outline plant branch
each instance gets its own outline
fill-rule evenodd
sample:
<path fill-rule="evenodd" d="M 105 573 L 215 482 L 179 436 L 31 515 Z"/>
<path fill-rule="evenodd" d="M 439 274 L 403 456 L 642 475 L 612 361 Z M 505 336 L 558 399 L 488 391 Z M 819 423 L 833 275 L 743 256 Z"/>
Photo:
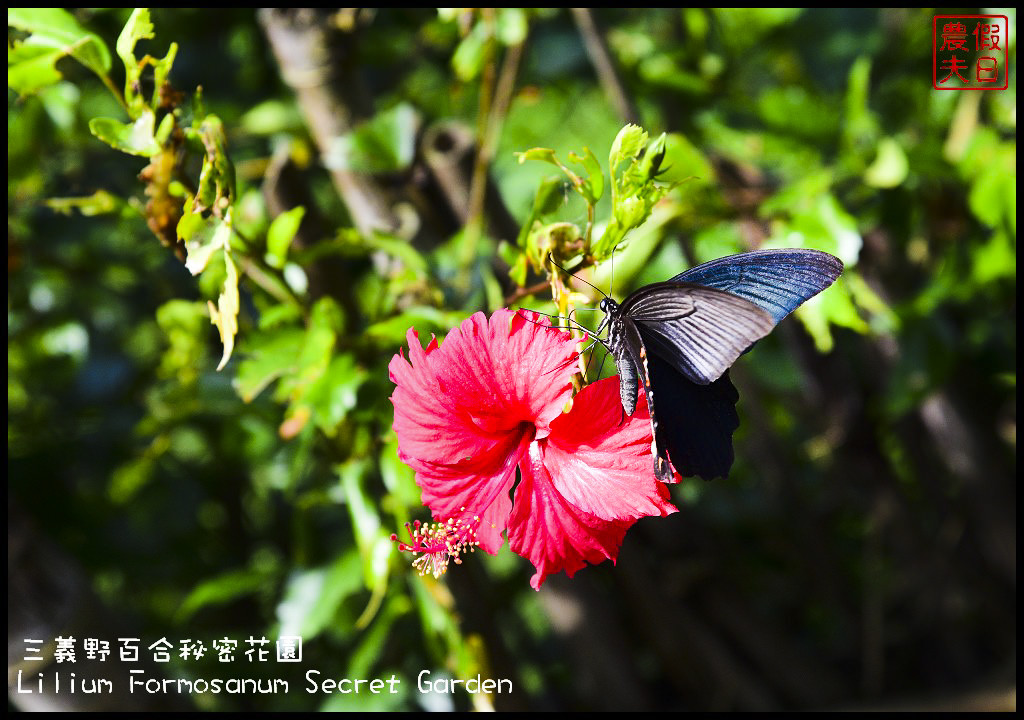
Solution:
<path fill-rule="evenodd" d="M 597 25 L 589 8 L 571 8 L 574 19 L 583 39 L 586 50 L 594 66 L 601 86 L 623 120 L 630 123 L 639 124 L 639 116 L 620 79 L 604 38 Z"/>

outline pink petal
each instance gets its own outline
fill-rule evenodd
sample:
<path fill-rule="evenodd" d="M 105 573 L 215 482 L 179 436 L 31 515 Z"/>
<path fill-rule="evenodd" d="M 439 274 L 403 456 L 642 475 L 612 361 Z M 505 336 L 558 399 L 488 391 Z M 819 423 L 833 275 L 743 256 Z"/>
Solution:
<path fill-rule="evenodd" d="M 641 393 L 633 416 L 625 416 L 621 407 L 617 377 L 601 380 L 586 387 L 574 399 L 571 411 L 552 422 L 545 455 L 545 465 L 551 475 L 557 492 L 579 509 L 605 519 L 633 520 L 652 515 L 664 516 L 677 510 L 668 500 L 668 490 L 656 478 L 653 471 L 651 426 L 645 396 Z"/>
<path fill-rule="evenodd" d="M 537 589 L 547 576 L 564 569 L 570 577 L 587 563 L 615 560 L 625 532 L 642 516 L 664 516 L 675 511 L 666 486 L 654 478 L 651 456 L 651 428 L 645 401 L 641 398 L 633 417 L 623 417 L 616 377 L 589 385 L 574 398 L 571 410 L 552 422 L 549 436 L 531 444 L 529 455 L 519 464 L 523 479 L 515 491 L 514 509 L 508 526 L 511 549 L 532 561 L 537 570 L 530 583 Z"/>
<path fill-rule="evenodd" d="M 558 492 L 545 465 L 543 441 L 531 444 L 529 453 L 520 465 L 522 480 L 516 489 L 514 507 L 509 523 L 510 549 L 534 563 L 536 572 L 531 579 L 531 586 L 537 590 L 548 575 L 564 570 L 571 577 L 588 563 L 595 564 L 606 559 L 615 559 L 626 531 L 635 521 L 602 519 L 575 507 Z"/>

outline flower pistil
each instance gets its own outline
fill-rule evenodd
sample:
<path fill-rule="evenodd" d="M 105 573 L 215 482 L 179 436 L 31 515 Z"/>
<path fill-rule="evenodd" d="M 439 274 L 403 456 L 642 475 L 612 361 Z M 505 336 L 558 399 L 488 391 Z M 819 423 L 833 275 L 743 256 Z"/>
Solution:
<path fill-rule="evenodd" d="M 411 562 L 421 576 L 431 573 L 436 579 L 446 572 L 450 561 L 460 565 L 462 561 L 461 555 L 467 552 L 474 552 L 479 543 L 476 530 L 480 522 L 479 516 L 474 516 L 468 520 L 453 517 L 443 522 L 432 522 L 424 524 L 417 520 L 413 523 L 404 523 L 412 543 L 401 542 L 396 534 L 391 534 L 391 540 L 398 543 L 398 550 L 419 556 Z"/>

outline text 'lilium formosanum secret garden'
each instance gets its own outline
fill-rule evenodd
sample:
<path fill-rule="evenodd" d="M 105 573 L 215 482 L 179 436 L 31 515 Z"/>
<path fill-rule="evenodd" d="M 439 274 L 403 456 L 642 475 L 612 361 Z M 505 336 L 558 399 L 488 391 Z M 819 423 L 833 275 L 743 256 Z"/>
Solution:
<path fill-rule="evenodd" d="M 537 589 L 548 575 L 564 570 L 571 576 L 586 564 L 615 559 L 626 531 L 640 518 L 675 513 L 666 486 L 656 480 L 651 470 L 651 426 L 644 399 L 630 418 L 622 414 L 617 377 L 598 381 L 571 396 L 578 342 L 567 333 L 550 327 L 544 317 L 500 309 L 489 318 L 478 312 L 449 333 L 441 346 L 433 338 L 424 350 L 414 329 L 408 330 L 409 358 L 398 353 L 388 367 L 396 388 L 392 396 L 400 457 L 415 471 L 423 502 L 440 524 L 410 532 L 412 543 L 401 548 L 425 554 L 419 567 L 439 574 L 445 560 L 467 545 L 477 545 L 492 555 L 500 549 L 506 532 L 512 550 L 531 561 L 537 569 L 530 584 Z"/>

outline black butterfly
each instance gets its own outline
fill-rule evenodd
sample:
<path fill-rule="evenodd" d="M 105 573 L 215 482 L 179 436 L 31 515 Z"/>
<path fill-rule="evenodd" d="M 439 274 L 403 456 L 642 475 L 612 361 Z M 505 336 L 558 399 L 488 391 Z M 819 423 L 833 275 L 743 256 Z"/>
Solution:
<path fill-rule="evenodd" d="M 619 369 L 621 403 L 627 416 L 635 411 L 639 381 L 643 382 L 650 412 L 654 440 L 652 445 L 656 476 L 665 483 L 672 478 L 668 459 L 682 475 L 696 475 L 708 480 L 727 475 L 733 461 L 732 434 L 740 423 L 735 408 L 739 395 L 728 377 L 728 368 L 759 339 L 767 335 L 778 322 L 812 296 L 830 286 L 844 269 L 841 261 L 830 254 L 814 250 L 786 249 L 757 251 L 719 258 L 686 271 L 665 282 L 655 283 L 639 289 L 619 304 L 606 296 L 599 307 L 606 313 L 596 333 L 608 327 L 607 345 Z"/>

